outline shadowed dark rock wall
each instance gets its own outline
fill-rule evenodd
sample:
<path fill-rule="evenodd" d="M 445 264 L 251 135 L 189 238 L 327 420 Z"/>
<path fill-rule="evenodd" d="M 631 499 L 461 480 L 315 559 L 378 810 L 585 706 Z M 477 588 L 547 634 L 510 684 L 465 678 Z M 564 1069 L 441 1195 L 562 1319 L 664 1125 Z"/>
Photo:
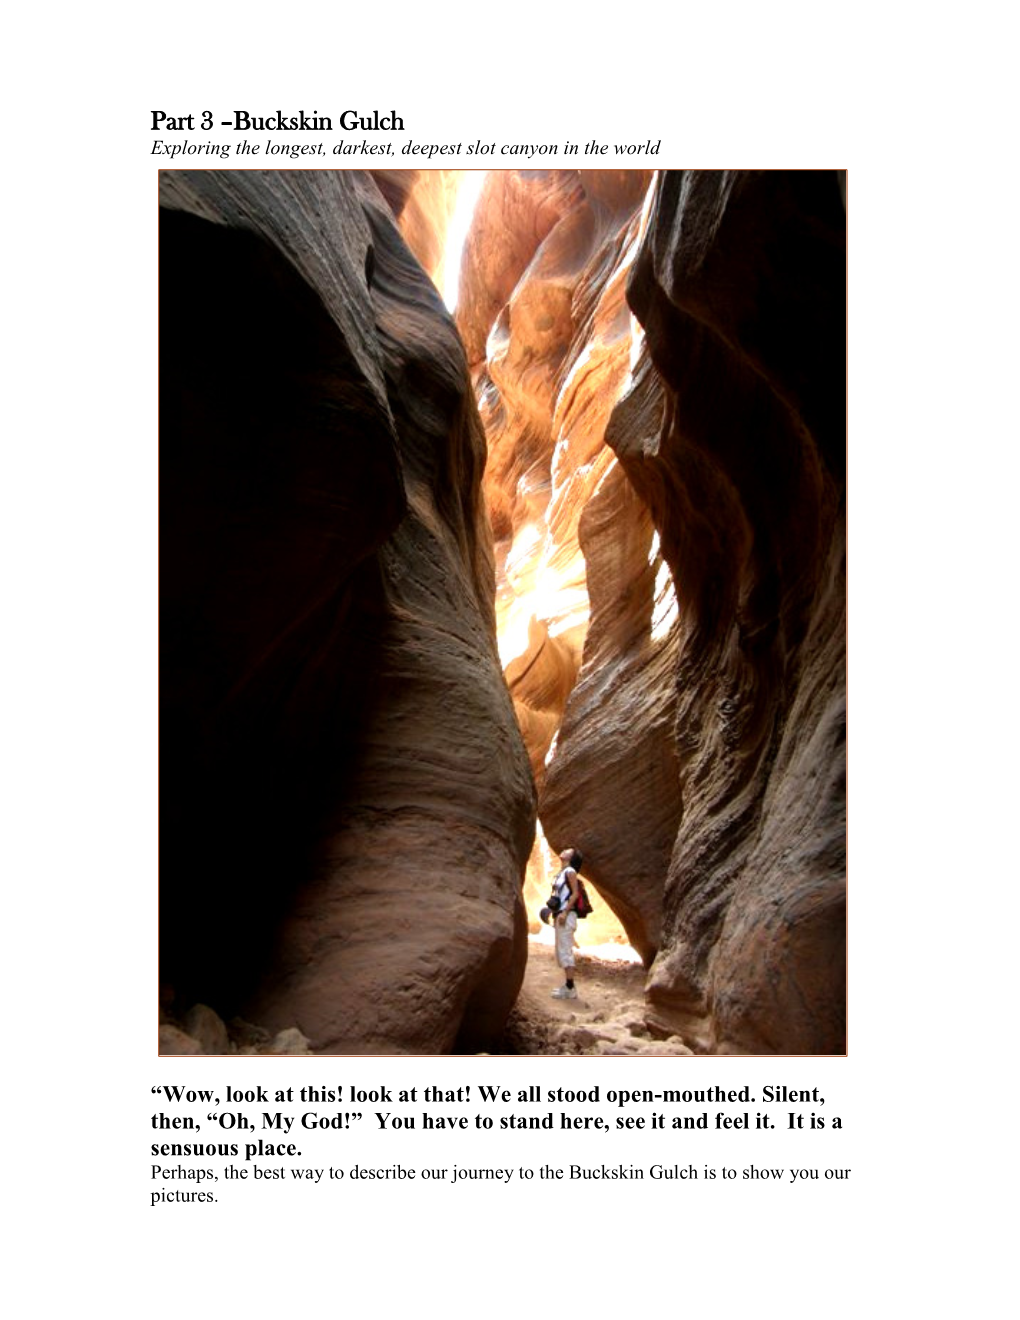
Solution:
<path fill-rule="evenodd" d="M 521 980 L 525 955 L 521 877 L 534 826 L 534 789 L 495 650 L 491 540 L 479 493 L 485 449 L 459 339 L 431 284 L 405 246 L 382 195 L 368 174 L 308 171 L 163 172 L 161 197 L 162 783 L 161 972 L 184 1000 L 200 998 L 274 1028 L 296 1024 L 320 1051 L 432 1052 L 493 1046 Z"/>
<path fill-rule="evenodd" d="M 682 815 L 666 882 L 661 948 L 649 979 L 649 997 L 659 1013 L 709 1049 L 827 1053 L 844 1049 L 845 978 L 845 218 L 835 172 L 689 172 L 659 178 L 644 242 L 630 278 L 627 296 L 646 329 L 647 344 L 663 385 L 662 424 L 656 436 L 628 427 L 625 404 L 606 433 L 635 488 L 651 509 L 677 589 L 680 628 L 676 728 Z"/>

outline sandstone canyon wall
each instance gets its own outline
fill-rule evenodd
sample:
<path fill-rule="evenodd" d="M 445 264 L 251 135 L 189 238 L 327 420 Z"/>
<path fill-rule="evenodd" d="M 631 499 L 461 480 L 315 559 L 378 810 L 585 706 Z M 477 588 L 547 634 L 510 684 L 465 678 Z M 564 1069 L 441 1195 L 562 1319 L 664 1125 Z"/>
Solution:
<path fill-rule="evenodd" d="M 431 283 L 401 238 L 395 218 L 415 189 L 384 192 L 368 173 L 300 171 L 166 171 L 161 176 L 162 791 L 161 972 L 182 1002 L 205 999 L 224 1016 L 237 1012 L 271 1029 L 297 1025 L 317 1051 L 433 1052 L 494 1047 L 520 983 L 527 953 L 520 880 L 534 831 L 535 792 L 496 652 L 491 534 L 479 490 L 486 451 L 459 338 Z"/>
<path fill-rule="evenodd" d="M 619 415 L 607 436 L 656 520 L 680 599 L 677 734 L 683 812 L 666 883 L 662 943 L 648 983 L 652 1004 L 716 1050 L 806 1053 L 841 1051 L 845 1035 L 845 631 L 845 214 L 835 172 L 689 172 L 666 174 L 657 183 L 648 232 L 630 278 L 629 292 L 662 384 L 662 423 L 655 438 L 636 437 Z"/>
<path fill-rule="evenodd" d="M 540 791 L 540 816 L 551 844 L 582 847 L 587 869 L 649 966 L 650 1018 L 704 1050 L 801 1053 L 843 1050 L 845 1002 L 845 212 L 835 172 L 669 172 L 646 191 L 646 175 L 564 171 L 490 175 L 465 257 L 458 320 L 473 368 L 491 450 L 486 482 L 497 546 L 498 614 L 511 639 L 503 658 Z M 489 256 L 492 225 L 505 234 L 502 263 Z"/>

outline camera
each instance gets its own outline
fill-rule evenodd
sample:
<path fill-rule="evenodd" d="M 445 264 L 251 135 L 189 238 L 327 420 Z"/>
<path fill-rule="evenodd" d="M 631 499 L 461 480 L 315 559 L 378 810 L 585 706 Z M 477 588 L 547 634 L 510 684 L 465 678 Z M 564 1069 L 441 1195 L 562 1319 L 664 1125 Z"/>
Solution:
<path fill-rule="evenodd" d="M 561 906 L 560 899 L 555 895 L 551 895 L 547 901 L 547 905 L 542 908 L 539 913 L 540 918 L 544 924 L 549 924 L 551 918 L 557 914 Z"/>

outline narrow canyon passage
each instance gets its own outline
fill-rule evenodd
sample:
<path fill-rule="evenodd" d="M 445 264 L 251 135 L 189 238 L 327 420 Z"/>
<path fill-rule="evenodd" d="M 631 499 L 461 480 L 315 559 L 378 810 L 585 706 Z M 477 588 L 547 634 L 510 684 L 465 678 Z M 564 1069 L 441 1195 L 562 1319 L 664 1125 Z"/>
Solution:
<path fill-rule="evenodd" d="M 162 171 L 161 176 L 161 1051 L 304 1050 L 327 1053 L 624 1052 L 834 1053 L 845 1049 L 845 213 L 837 172 L 427 171 Z M 537 917 L 560 848 L 580 847 L 596 904 L 580 944 L 635 950 L 631 964 L 582 962 L 590 990 L 580 1007 L 537 1006 L 552 964 Z"/>

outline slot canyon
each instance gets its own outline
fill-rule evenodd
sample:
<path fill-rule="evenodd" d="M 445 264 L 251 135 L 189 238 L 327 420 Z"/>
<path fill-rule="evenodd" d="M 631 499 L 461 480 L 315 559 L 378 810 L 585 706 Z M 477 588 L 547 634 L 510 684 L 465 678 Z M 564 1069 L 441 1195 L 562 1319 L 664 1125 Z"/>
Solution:
<path fill-rule="evenodd" d="M 166 1053 L 474 1054 L 485 1053 L 842 1054 L 846 1049 L 846 187 L 840 171 L 167 171 L 160 171 L 160 1052 Z M 563 848 L 577 847 L 596 912 L 580 926 L 579 997 L 528 1027 L 521 986 L 551 951 L 537 913 Z M 638 1005 L 617 1033 L 585 998 L 603 947 L 618 951 Z"/>

